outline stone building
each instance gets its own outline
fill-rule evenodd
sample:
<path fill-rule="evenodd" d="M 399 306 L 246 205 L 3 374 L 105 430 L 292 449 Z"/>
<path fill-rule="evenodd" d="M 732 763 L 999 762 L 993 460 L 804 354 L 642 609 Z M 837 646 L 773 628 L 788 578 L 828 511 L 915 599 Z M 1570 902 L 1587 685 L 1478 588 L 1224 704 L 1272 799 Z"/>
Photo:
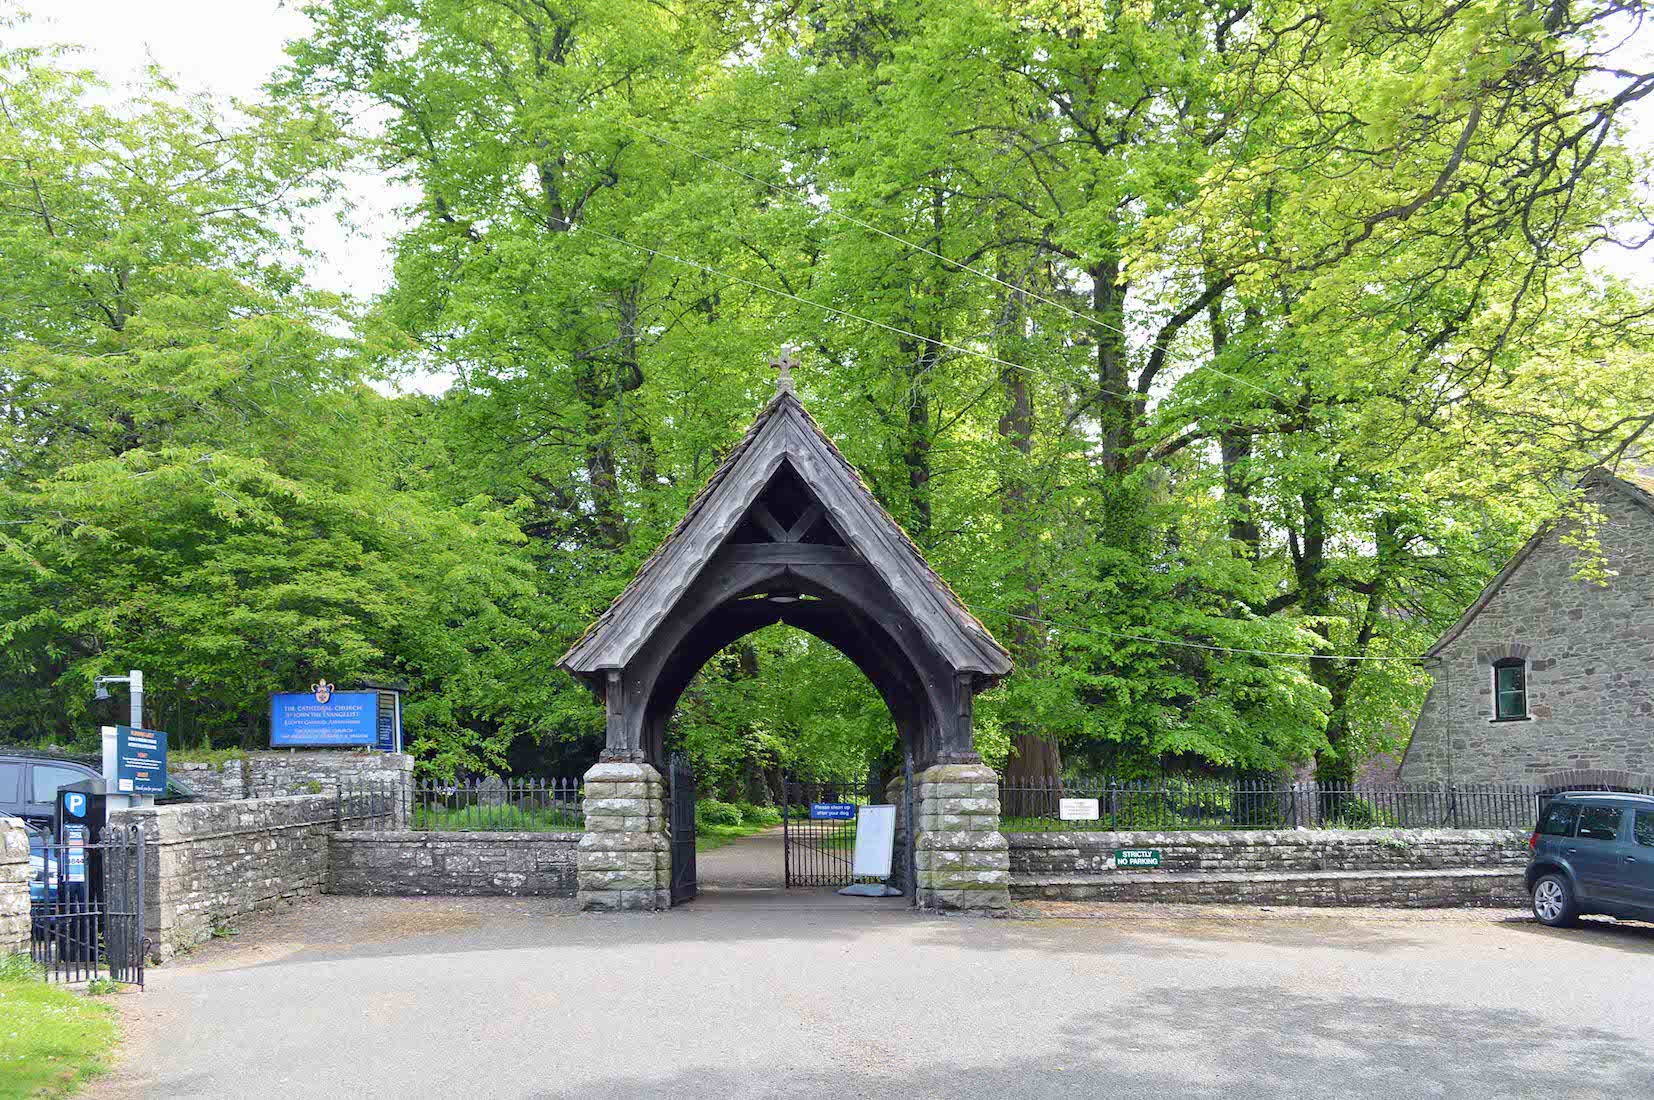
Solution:
<path fill-rule="evenodd" d="M 1654 784 L 1654 477 L 1645 472 L 1615 475 L 1599 468 L 1585 478 L 1581 486 L 1602 515 L 1599 540 L 1610 575 L 1605 586 L 1576 578 L 1580 552 L 1562 543 L 1567 528 L 1547 527 L 1533 536 L 1423 658 L 1433 680 L 1401 767 L 1403 781 L 1512 782 L 1548 788 L 1589 787 L 1647 788 Z"/>

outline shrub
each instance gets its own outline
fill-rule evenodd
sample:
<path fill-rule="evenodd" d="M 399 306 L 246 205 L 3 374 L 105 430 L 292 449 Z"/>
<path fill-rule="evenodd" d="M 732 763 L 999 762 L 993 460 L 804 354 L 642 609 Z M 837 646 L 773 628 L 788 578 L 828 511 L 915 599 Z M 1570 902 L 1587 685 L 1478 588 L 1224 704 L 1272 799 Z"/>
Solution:
<path fill-rule="evenodd" d="M 762 827 L 768 827 L 781 824 L 782 816 L 780 811 L 774 807 L 768 806 L 761 806 L 749 803 L 740 803 L 739 808 L 743 823 L 749 826 Z"/>
<path fill-rule="evenodd" d="M 1393 827 L 1397 824 L 1393 815 L 1381 809 L 1364 799 L 1353 797 L 1341 802 L 1337 810 L 1336 819 L 1328 823 L 1328 828 L 1359 829 L 1385 827 Z"/>
<path fill-rule="evenodd" d="M 732 826 L 739 826 L 743 824 L 743 813 L 739 806 L 712 799 L 704 799 L 696 804 L 697 824 Z"/>

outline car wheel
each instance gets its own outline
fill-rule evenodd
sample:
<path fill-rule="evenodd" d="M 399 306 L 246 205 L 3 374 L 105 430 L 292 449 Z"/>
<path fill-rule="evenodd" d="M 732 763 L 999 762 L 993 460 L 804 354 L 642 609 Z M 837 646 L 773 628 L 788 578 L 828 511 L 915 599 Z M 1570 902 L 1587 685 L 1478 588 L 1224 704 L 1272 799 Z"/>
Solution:
<path fill-rule="evenodd" d="M 1534 886 L 1532 897 L 1532 908 L 1537 921 L 1551 927 L 1565 927 L 1573 924 L 1578 916 L 1578 911 L 1570 884 L 1564 875 L 1552 874 L 1543 877 Z"/>

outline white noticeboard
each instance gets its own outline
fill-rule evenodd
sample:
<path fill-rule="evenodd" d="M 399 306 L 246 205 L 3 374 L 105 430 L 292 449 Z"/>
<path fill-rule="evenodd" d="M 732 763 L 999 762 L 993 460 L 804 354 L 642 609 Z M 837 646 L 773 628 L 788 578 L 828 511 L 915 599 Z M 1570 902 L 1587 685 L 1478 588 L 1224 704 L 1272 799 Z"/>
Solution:
<path fill-rule="evenodd" d="M 1093 798 L 1061 798 L 1059 808 L 1059 815 L 1061 820 L 1096 820 L 1100 818 L 1099 807 L 1099 799 Z"/>
<path fill-rule="evenodd" d="M 894 836 L 895 807 L 890 805 L 859 806 L 852 874 L 856 877 L 887 877 L 891 871 Z"/>

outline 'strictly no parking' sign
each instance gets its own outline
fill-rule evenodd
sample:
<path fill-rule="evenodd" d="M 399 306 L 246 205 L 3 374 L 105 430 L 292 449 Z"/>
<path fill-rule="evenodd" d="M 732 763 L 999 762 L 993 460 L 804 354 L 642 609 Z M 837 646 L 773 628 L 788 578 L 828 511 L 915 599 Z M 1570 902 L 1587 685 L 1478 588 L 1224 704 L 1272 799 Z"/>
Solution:
<path fill-rule="evenodd" d="M 1115 867 L 1120 868 L 1158 868 L 1162 865 L 1160 849 L 1122 848 L 1115 851 Z"/>

